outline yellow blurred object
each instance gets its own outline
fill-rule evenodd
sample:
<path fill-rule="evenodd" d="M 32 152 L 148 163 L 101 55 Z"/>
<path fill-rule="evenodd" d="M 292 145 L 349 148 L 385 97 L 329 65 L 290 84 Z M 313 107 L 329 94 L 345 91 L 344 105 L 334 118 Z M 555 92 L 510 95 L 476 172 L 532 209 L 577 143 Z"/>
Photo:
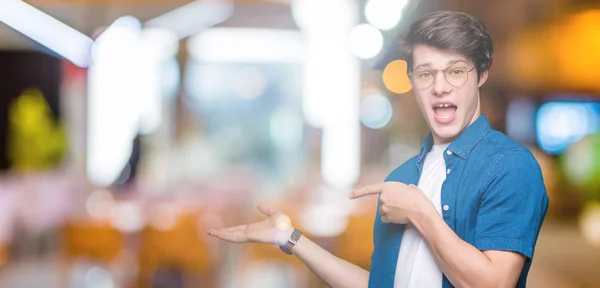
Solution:
<path fill-rule="evenodd" d="M 107 222 L 94 222 L 78 223 L 70 222 L 65 225 L 62 232 L 63 236 L 63 255 L 68 261 L 72 261 L 78 258 L 88 258 L 105 262 L 111 262 L 117 258 L 124 248 L 125 241 L 125 237 L 121 232 L 114 228 Z"/>
<path fill-rule="evenodd" d="M 55 123 L 50 108 L 46 102 L 42 93 L 39 89 L 32 89 L 27 89 L 10 105 L 9 116 L 10 121 L 8 143 L 8 155 L 13 165 L 14 169 L 28 171 L 48 168 L 57 165 L 61 160 L 65 151 L 66 142 L 64 129 L 60 123 Z"/>
<path fill-rule="evenodd" d="M 145 283 L 150 280 L 150 278 L 159 268 L 170 267 L 176 267 L 183 270 L 197 274 L 205 272 L 211 268 L 211 256 L 213 253 L 205 241 L 200 236 L 206 229 L 198 224 L 198 215 L 183 213 L 178 216 L 174 225 L 169 229 L 157 229 L 150 225 L 145 227 L 141 234 L 139 255 L 140 273 L 140 280 L 139 287 L 146 287 Z"/>
<path fill-rule="evenodd" d="M 385 87 L 389 90 L 394 93 L 401 94 L 405 93 L 411 90 L 412 88 L 410 81 L 407 74 L 407 62 L 403 60 L 396 60 L 387 64 L 383 72 L 382 76 Z"/>
<path fill-rule="evenodd" d="M 524 31 L 521 35 L 516 35 L 511 42 L 507 44 L 510 52 L 510 58 L 514 60 L 506 65 L 510 66 L 507 75 L 509 81 L 513 82 L 512 84 L 524 89 L 533 89 L 545 85 L 546 82 L 555 76 L 551 73 L 556 73 L 557 61 L 552 49 L 541 49 L 540 44 L 544 42 L 550 31 L 533 29 Z"/>
<path fill-rule="evenodd" d="M 559 66 L 555 70 L 559 77 L 555 80 L 562 80 L 564 85 L 568 87 L 579 88 L 594 88 L 600 91 L 600 82 L 597 73 L 590 73 L 600 67 L 600 10 L 590 10 L 576 14 L 571 17 L 562 25 L 558 25 L 553 36 L 555 45 L 549 45 L 556 47 Z"/>
<path fill-rule="evenodd" d="M 125 236 L 115 229 L 107 222 L 84 222 L 68 221 L 61 229 L 62 247 L 60 257 L 60 267 L 58 281 L 58 287 L 68 287 L 70 271 L 74 262 L 80 259 L 84 259 L 102 263 L 101 265 L 110 265 L 119 261 L 119 257 L 125 248 Z"/>
<path fill-rule="evenodd" d="M 560 21 L 539 25 L 523 31 L 520 35 L 515 36 L 508 45 L 512 60 L 508 73 L 512 84 L 524 89 L 582 90 L 587 91 L 600 91 L 600 83 L 596 74 L 592 72 L 600 67 L 600 15 L 600 10 L 588 10 L 570 16 Z"/>
<path fill-rule="evenodd" d="M 351 215 L 349 221 L 347 228 L 337 239 L 337 246 L 334 252 L 335 255 L 366 270 L 370 270 L 372 252 L 374 248 L 373 239 L 373 227 L 375 211 L 373 208 L 372 211 Z"/>
<path fill-rule="evenodd" d="M 583 237 L 589 245 L 595 247 L 600 248 L 600 202 L 594 201 L 586 204 L 580 215 L 580 228 Z"/>
<path fill-rule="evenodd" d="M 7 263 L 6 246 L 4 244 L 0 243 L 0 268 L 2 268 Z"/>

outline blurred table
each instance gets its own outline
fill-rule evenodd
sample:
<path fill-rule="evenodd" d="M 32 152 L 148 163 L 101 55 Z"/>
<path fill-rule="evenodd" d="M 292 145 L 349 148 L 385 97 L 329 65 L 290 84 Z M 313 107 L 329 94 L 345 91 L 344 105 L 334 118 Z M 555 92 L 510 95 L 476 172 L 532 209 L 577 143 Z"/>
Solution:
<path fill-rule="evenodd" d="M 586 243 L 579 232 L 578 227 L 576 223 L 559 223 L 555 221 L 547 221 L 543 226 L 539 237 L 531 270 L 528 279 L 528 287 L 539 288 L 568 288 L 575 287 L 579 288 L 596 287 L 600 287 L 600 249 L 592 247 Z"/>

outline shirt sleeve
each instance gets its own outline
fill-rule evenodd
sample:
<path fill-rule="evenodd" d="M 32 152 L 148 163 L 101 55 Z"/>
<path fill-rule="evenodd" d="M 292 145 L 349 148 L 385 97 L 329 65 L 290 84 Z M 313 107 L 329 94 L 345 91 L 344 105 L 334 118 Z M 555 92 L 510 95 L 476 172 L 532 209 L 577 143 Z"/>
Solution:
<path fill-rule="evenodd" d="M 514 150 L 505 153 L 496 162 L 486 176 L 486 181 L 481 196 L 481 202 L 476 221 L 474 246 L 481 250 L 500 250 L 517 252 L 527 257 L 527 261 L 531 260 L 540 229 L 547 212 L 549 201 L 539 165 L 529 150 Z"/>

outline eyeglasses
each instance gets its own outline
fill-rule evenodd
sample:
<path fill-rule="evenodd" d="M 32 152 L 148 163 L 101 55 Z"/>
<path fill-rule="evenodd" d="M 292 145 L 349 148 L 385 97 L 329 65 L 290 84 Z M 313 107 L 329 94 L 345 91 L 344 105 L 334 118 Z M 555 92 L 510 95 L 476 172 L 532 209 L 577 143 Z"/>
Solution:
<path fill-rule="evenodd" d="M 438 72 L 443 72 L 444 77 L 447 82 L 451 85 L 457 88 L 463 86 L 467 81 L 469 72 L 473 71 L 475 67 L 468 69 L 463 66 L 451 66 L 447 68 L 442 70 L 428 69 L 422 69 L 409 73 L 409 77 L 412 83 L 415 88 L 422 89 L 430 87 L 434 82 L 436 78 Z"/>

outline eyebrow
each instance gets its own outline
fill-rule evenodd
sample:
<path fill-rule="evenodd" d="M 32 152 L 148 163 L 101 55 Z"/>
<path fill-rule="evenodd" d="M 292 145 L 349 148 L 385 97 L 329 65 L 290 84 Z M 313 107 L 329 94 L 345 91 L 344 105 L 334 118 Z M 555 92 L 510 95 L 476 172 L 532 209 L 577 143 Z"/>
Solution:
<path fill-rule="evenodd" d="M 460 59 L 458 60 L 452 60 L 446 63 L 448 64 L 445 65 L 450 66 L 460 62 L 469 63 L 465 60 Z M 417 70 L 415 69 L 422 67 L 426 67 L 431 68 L 432 64 L 431 62 L 427 62 L 427 63 L 420 64 L 416 66 L 413 70 Z"/>

